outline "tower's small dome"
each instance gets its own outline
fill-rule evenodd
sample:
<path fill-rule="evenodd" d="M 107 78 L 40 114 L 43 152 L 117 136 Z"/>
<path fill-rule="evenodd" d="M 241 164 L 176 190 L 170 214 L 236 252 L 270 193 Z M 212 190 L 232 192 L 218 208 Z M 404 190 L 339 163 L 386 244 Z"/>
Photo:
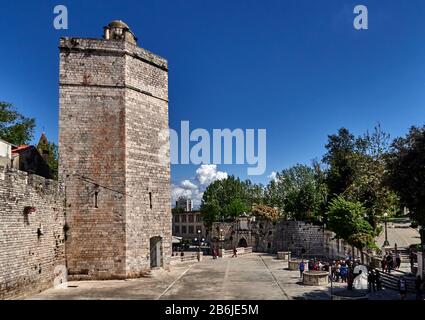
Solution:
<path fill-rule="evenodd" d="M 107 25 L 109 26 L 104 27 L 104 39 L 109 40 L 121 40 L 130 42 L 136 45 L 137 39 L 127 24 L 120 20 L 113 20 Z"/>
<path fill-rule="evenodd" d="M 112 21 L 107 25 L 111 28 L 115 27 L 116 28 L 130 29 L 128 25 L 122 21 L 120 20 L 114 20 Z"/>

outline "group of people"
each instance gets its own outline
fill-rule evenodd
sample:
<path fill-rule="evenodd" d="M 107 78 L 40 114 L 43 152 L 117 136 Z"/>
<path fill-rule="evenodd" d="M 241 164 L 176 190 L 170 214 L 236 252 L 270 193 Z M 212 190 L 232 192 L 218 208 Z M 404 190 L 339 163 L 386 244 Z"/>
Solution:
<path fill-rule="evenodd" d="M 391 272 L 391 271 L 396 269 L 397 270 L 400 268 L 401 264 L 401 260 L 400 253 L 397 252 L 394 254 L 390 251 L 382 258 L 381 263 L 382 272 L 392 273 Z"/>
<path fill-rule="evenodd" d="M 305 271 L 325 271 L 329 272 L 329 277 L 330 281 L 345 283 L 347 283 L 347 290 L 353 290 L 353 284 L 356 277 L 361 276 L 364 280 L 364 289 L 366 289 L 366 277 L 368 292 L 374 292 L 382 290 L 381 272 L 378 270 L 369 269 L 361 265 L 360 261 L 352 261 L 351 259 L 330 261 L 330 262 L 312 259 L 305 262 L 302 260 L 299 265 L 300 277 L 302 277 Z M 392 253 L 390 251 L 383 259 L 386 265 L 382 264 L 382 272 L 386 272 L 390 273 L 394 268 L 399 268 L 401 263 L 400 256 L 395 255 L 395 260 Z M 423 281 L 420 275 L 415 279 L 416 299 L 419 300 L 423 300 L 424 279 Z M 407 279 L 403 276 L 398 279 L 398 287 L 401 299 L 404 300 L 407 295 Z M 362 268 L 365 272 L 362 276 Z M 355 266 L 359 266 L 358 270 Z"/>
<path fill-rule="evenodd" d="M 302 261 L 299 266 L 300 276 L 301 278 L 305 270 L 314 271 L 324 271 L 329 272 L 330 281 L 346 283 L 351 291 L 353 285 L 354 277 L 355 279 L 354 270 L 355 266 L 359 264 L 359 261 L 352 261 L 350 257 L 345 260 L 339 260 L 327 261 L 312 259 L 307 262 Z"/>
<path fill-rule="evenodd" d="M 380 274 L 379 270 L 369 270 L 367 277 L 368 285 L 368 292 L 373 292 L 382 290 L 381 274 Z"/>

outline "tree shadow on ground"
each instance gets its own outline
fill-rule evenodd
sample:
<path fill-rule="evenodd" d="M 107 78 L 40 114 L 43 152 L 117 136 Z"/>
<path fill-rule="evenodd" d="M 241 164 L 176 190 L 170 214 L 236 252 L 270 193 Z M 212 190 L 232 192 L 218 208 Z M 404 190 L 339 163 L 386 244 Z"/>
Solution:
<path fill-rule="evenodd" d="M 325 291 L 317 289 L 311 291 L 303 293 L 303 294 L 296 296 L 293 297 L 294 300 L 330 300 L 330 294 Z"/>

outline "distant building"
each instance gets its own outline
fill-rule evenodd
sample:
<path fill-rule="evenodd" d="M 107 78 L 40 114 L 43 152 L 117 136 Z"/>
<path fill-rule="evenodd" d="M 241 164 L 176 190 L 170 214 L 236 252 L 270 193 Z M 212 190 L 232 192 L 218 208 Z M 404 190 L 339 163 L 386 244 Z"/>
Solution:
<path fill-rule="evenodd" d="M 0 167 L 7 167 L 37 175 L 48 179 L 52 178 L 50 169 L 43 157 L 39 152 L 36 147 L 27 145 L 16 146 L 12 144 L 0 139 Z"/>
<path fill-rule="evenodd" d="M 186 212 L 194 211 L 193 210 L 193 203 L 191 199 L 187 199 L 182 197 L 176 201 L 176 208 L 181 209 L 182 209 Z"/>
<path fill-rule="evenodd" d="M 48 165 L 35 146 L 30 146 L 25 145 L 13 148 L 12 149 L 12 154 L 11 167 L 15 169 L 23 171 L 50 179 L 52 178 L 49 166 Z"/>
<path fill-rule="evenodd" d="M 206 229 L 204 225 L 202 213 L 199 211 L 188 211 L 190 212 L 173 213 L 173 220 L 172 224 L 173 232 L 173 236 L 180 237 L 186 240 L 194 240 L 196 237 L 198 240 L 204 238 L 205 240 L 207 235 L 206 233 Z M 197 231 L 200 230 L 200 232 Z"/>
<path fill-rule="evenodd" d="M 0 139 L 0 166 L 2 167 L 6 167 L 11 165 L 12 153 L 12 148 L 15 147 L 11 144 L 5 141 Z"/>

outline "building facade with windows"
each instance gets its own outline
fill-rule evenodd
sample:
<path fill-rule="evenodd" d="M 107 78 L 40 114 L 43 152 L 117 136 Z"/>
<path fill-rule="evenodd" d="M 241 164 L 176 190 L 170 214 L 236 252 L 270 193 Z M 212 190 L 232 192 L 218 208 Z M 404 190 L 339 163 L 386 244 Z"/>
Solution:
<path fill-rule="evenodd" d="M 189 212 L 193 211 L 193 203 L 191 199 L 181 198 L 179 198 L 176 202 L 176 208 L 181 209 L 182 209 L 187 212 Z"/>
<path fill-rule="evenodd" d="M 206 229 L 204 225 L 202 213 L 199 211 L 191 211 L 189 212 L 173 213 L 173 220 L 172 224 L 173 236 L 181 237 L 186 240 L 193 240 L 200 237 L 206 239 L 207 234 L 206 233 Z M 200 232 L 197 231 L 200 230 Z"/>

